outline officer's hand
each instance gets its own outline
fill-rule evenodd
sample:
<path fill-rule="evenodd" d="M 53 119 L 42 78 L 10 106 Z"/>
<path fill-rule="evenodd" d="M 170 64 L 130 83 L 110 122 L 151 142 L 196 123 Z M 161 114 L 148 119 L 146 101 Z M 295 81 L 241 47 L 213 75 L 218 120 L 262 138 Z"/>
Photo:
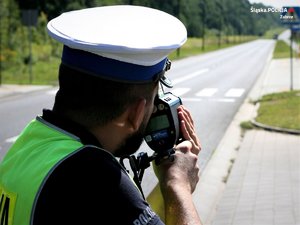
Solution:
<path fill-rule="evenodd" d="M 186 140 L 179 144 L 175 148 L 174 162 L 167 161 L 163 161 L 161 165 L 157 166 L 154 166 L 155 172 L 160 182 L 161 191 L 163 195 L 168 195 L 168 191 L 177 192 L 186 192 L 193 193 L 199 180 L 199 176 L 198 155 L 201 149 L 199 140 L 195 132 L 193 121 L 189 112 L 184 107 L 180 107 L 178 111 L 180 123 L 180 127 L 183 137 Z"/>
<path fill-rule="evenodd" d="M 193 120 L 189 111 L 182 105 L 178 108 L 178 112 L 180 127 L 181 132 L 184 139 L 190 141 L 192 145 L 192 149 L 191 150 L 194 154 L 198 155 L 201 149 L 201 145 L 198 137 L 196 133 Z"/>

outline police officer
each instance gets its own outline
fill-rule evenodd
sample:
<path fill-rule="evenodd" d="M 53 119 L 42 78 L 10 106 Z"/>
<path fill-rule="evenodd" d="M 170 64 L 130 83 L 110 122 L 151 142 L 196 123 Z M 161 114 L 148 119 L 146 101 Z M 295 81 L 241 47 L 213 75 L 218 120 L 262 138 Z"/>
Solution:
<path fill-rule="evenodd" d="M 159 82 L 164 78 L 168 54 L 183 45 L 186 40 L 186 28 L 177 18 L 163 12 L 149 8 L 137 6 L 106 6 L 86 9 L 65 13 L 50 21 L 47 26 L 49 35 L 64 45 L 59 73 L 59 87 L 52 110 L 43 110 L 43 114 L 35 119 L 23 130 L 18 139 L 7 153 L 0 165 L 0 223 L 10 225 L 84 224 L 137 225 L 143 224 L 156 225 L 164 224 L 147 203 L 127 172 L 119 163 L 116 158 L 132 154 L 137 151 L 142 142 L 146 126 L 153 111 L 153 103 L 158 91 Z M 178 111 L 181 131 L 185 141 L 175 146 L 175 156 L 172 162 L 167 160 L 154 167 L 165 203 L 165 224 L 201 224 L 199 217 L 193 203 L 192 194 L 199 179 L 198 174 L 197 156 L 200 150 L 200 144 L 194 128 L 192 117 L 186 108 L 179 106 Z"/>

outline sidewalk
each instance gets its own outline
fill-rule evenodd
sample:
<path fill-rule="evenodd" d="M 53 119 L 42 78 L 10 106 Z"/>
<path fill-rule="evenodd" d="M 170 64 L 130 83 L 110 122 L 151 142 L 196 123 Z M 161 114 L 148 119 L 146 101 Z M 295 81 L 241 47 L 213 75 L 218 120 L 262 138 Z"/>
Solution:
<path fill-rule="evenodd" d="M 256 107 L 248 102 L 251 100 L 256 100 L 265 94 L 275 92 L 288 91 L 290 88 L 290 68 L 289 59 L 271 60 L 271 61 L 235 117 L 220 144 L 209 163 L 201 178 L 195 198 L 197 202 L 199 212 L 204 225 L 300 225 L 300 136 L 256 129 L 248 131 L 242 134 L 238 124 L 243 121 L 248 121 L 254 118 L 256 113 Z M 294 60 L 294 77 L 293 89 L 300 89 L 300 59 Z"/>
<path fill-rule="evenodd" d="M 221 201 L 217 208 L 216 216 L 213 221 L 213 225 L 273 225 L 300 225 L 300 187 L 299 183 L 300 179 L 300 165 L 299 167 L 300 152 L 298 148 L 300 145 L 300 140 L 299 136 L 275 133 L 259 130 L 254 130 L 247 132 L 239 151 L 238 156 L 234 164 Z"/>

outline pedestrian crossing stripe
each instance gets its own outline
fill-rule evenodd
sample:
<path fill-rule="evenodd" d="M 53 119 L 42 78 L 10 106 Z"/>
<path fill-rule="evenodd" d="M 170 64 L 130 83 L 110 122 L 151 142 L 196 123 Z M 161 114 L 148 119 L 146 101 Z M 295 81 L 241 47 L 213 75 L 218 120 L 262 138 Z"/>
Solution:
<path fill-rule="evenodd" d="M 245 90 L 246 89 L 237 88 L 233 88 L 229 90 L 225 93 L 225 97 L 241 97 L 243 94 Z"/>
<path fill-rule="evenodd" d="M 209 97 L 214 95 L 218 90 L 217 88 L 205 88 L 200 91 L 196 93 L 196 96 L 201 97 Z"/>
<path fill-rule="evenodd" d="M 234 103 L 236 100 L 232 98 L 210 98 L 209 101 L 216 102 L 232 103 Z M 181 98 L 183 102 L 200 102 L 204 100 L 203 98 L 191 98 L 185 97 L 187 98 Z"/>
<path fill-rule="evenodd" d="M 241 97 L 245 92 L 245 89 L 243 88 L 231 88 L 225 92 L 222 92 L 224 94 L 220 94 L 221 92 L 218 88 L 204 88 L 194 94 L 195 97 L 189 96 L 191 97 L 185 97 L 191 101 L 200 101 L 195 99 L 203 98 L 208 99 L 206 98 L 211 98 L 212 101 L 216 101 L 218 99 L 217 101 L 225 102 L 233 102 L 233 98 L 234 99 Z M 170 91 L 175 95 L 179 97 L 185 96 L 188 92 L 189 92 L 193 89 L 189 88 L 179 87 L 180 88 L 175 88 Z M 219 98 L 215 98 L 215 97 L 217 94 L 221 95 Z"/>
<path fill-rule="evenodd" d="M 181 96 L 190 91 L 190 88 L 177 88 L 171 91 L 175 96 Z"/>

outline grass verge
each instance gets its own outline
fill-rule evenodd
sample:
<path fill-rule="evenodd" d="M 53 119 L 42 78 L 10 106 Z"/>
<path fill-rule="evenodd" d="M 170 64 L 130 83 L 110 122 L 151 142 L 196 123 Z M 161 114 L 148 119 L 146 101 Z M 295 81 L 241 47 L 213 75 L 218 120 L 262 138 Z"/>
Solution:
<path fill-rule="evenodd" d="M 300 90 L 296 91 L 291 91 L 272 94 L 266 95 L 259 101 L 260 105 L 256 119 L 257 122 L 267 125 L 275 127 L 283 128 L 287 129 L 300 130 Z"/>
<path fill-rule="evenodd" d="M 282 40 L 278 40 L 276 43 L 275 49 L 274 50 L 273 57 L 274 59 L 285 58 L 289 58 L 290 56 L 290 46 L 283 41 Z M 297 54 L 294 50 L 293 53 L 294 58 Z"/>

